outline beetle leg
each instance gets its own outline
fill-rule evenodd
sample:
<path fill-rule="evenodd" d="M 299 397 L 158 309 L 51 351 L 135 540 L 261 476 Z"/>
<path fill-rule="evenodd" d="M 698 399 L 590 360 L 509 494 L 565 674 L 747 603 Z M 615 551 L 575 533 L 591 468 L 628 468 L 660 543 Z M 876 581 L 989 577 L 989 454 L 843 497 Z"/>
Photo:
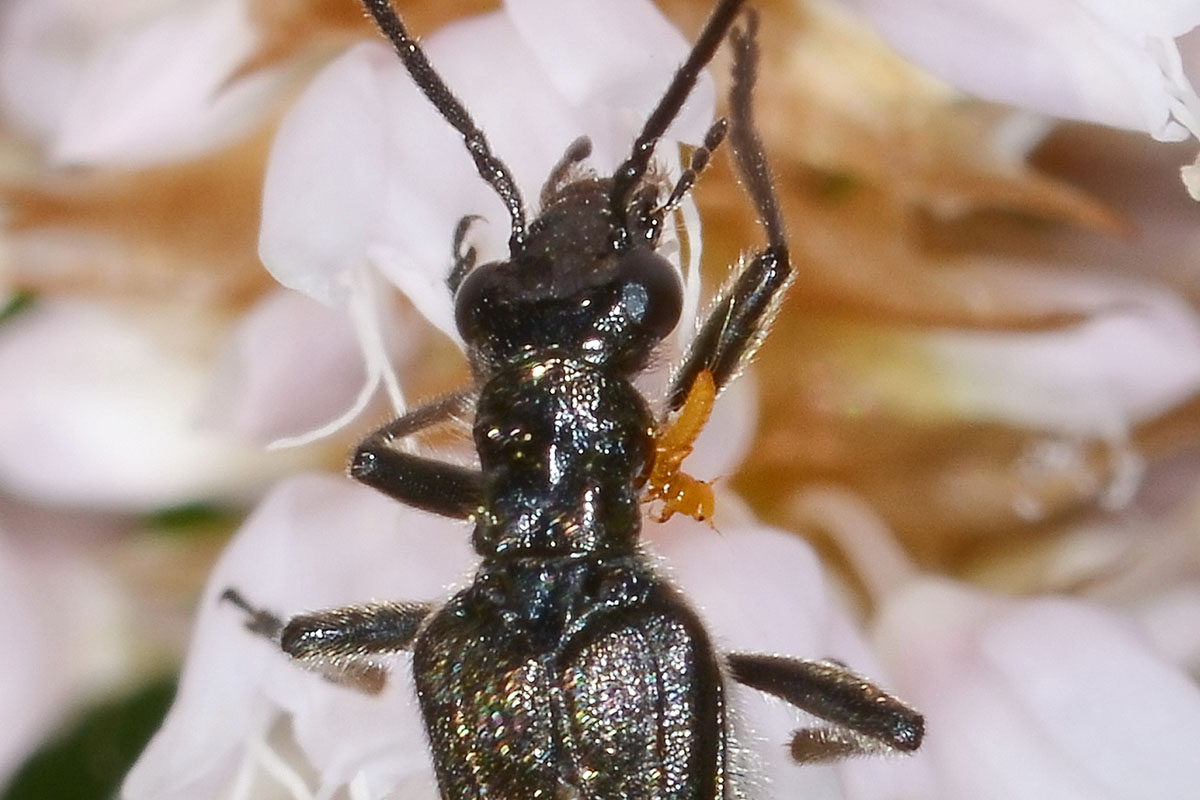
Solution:
<path fill-rule="evenodd" d="M 416 409 L 374 431 L 360 442 L 350 463 L 349 474 L 355 479 L 411 506 L 452 518 L 468 519 L 478 510 L 482 488 L 482 479 L 478 470 L 398 450 L 392 444 L 423 429 L 445 421 L 470 409 L 474 397 L 473 392 L 463 390 Z"/>
<path fill-rule="evenodd" d="M 755 207 L 767 238 L 767 246 L 745 263 L 721 291 L 692 342 L 679 369 L 673 376 L 668 395 L 668 408 L 673 411 L 682 406 L 699 372 L 706 370 L 712 373 L 718 394 L 735 378 L 764 338 L 792 275 L 782 219 L 762 146 L 752 120 L 751 98 L 757 65 L 757 16 L 748 10 L 745 30 L 735 29 L 730 36 L 734 51 L 733 82 L 730 94 L 730 141 L 738 170 Z"/>
<path fill-rule="evenodd" d="M 835 661 L 810 661 L 758 654 L 729 654 L 727 661 L 735 681 L 775 696 L 827 722 L 828 726 L 801 729 L 796 732 L 791 743 L 791 755 L 799 763 L 824 762 L 861 754 L 908 753 L 918 749 L 924 734 L 924 718 L 903 702 Z"/>
<path fill-rule="evenodd" d="M 252 605 L 235 589 L 229 588 L 222 594 L 221 599 L 232 603 L 248 615 L 246 628 L 277 643 L 283 651 L 306 667 L 335 682 L 372 695 L 382 691 L 386 683 L 387 667 L 378 661 L 379 657 L 409 649 L 421 625 L 433 608 L 424 603 L 376 603 L 350 606 L 295 616 L 285 623 L 276 615 Z"/>

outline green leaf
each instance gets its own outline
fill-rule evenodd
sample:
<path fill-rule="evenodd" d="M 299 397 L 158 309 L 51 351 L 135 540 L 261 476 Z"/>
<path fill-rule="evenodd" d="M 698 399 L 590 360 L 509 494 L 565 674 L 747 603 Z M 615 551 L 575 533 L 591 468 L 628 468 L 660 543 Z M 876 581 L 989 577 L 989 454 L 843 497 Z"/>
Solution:
<path fill-rule="evenodd" d="M 115 797 L 124 776 L 162 721 L 176 692 L 175 676 L 142 686 L 132 693 L 100 704 L 86 711 L 74 725 L 46 743 L 26 761 L 2 795 L 0 800 L 107 800 Z"/>

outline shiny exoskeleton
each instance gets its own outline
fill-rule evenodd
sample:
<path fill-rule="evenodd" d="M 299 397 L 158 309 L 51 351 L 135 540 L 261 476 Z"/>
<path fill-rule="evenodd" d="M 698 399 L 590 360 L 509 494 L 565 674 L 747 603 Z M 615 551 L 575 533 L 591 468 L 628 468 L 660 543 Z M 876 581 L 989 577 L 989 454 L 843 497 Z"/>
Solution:
<path fill-rule="evenodd" d="M 755 17 L 734 0 L 721 0 L 622 165 L 611 177 L 597 177 L 577 167 L 590 153 L 586 138 L 573 143 L 543 188 L 540 214 L 527 225 L 523 202 L 506 167 L 427 61 L 386 0 L 364 0 L 425 96 L 462 136 L 482 176 L 504 200 L 512 220 L 508 260 L 479 265 L 463 244 L 470 217 L 454 232 L 455 265 L 449 280 L 475 380 L 474 386 L 408 413 L 362 440 L 350 467 L 351 476 L 417 508 L 474 522 L 474 545 L 482 560 L 473 582 L 443 606 L 389 602 L 296 616 L 285 624 L 230 590 L 224 596 L 249 612 L 251 628 L 277 640 L 286 653 L 337 680 L 371 691 L 382 685 L 381 654 L 412 650 L 416 685 L 443 798 L 688 798 L 740 797 L 731 766 L 726 686 L 731 679 L 785 699 L 827 723 L 796 732 L 791 751 L 799 762 L 873 751 L 911 751 L 920 744 L 921 715 L 836 663 L 715 652 L 702 623 L 683 598 L 653 570 L 638 546 L 643 486 L 652 468 L 659 423 L 681 409 L 699 379 L 711 396 L 731 381 L 762 338 L 791 273 L 781 217 L 749 108 L 756 64 Z M 682 294 L 676 271 L 656 250 L 664 223 L 728 132 L 739 170 L 762 223 L 767 245 L 746 261 L 715 303 L 674 374 L 660 415 L 631 383 L 679 320 Z M 714 123 L 677 184 L 665 187 L 651 167 L 654 148 L 718 46 L 728 35 L 735 50 L 729 120 Z M 473 410 L 478 468 L 449 464 L 393 447 L 394 441 Z"/>

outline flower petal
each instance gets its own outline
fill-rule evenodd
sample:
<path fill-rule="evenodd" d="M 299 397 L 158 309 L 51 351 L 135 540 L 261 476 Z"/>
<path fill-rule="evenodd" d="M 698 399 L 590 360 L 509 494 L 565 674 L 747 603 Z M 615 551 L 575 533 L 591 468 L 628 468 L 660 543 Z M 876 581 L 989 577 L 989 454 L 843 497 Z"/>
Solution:
<path fill-rule="evenodd" d="M 11 774 L 40 745 L 68 725 L 89 701 L 110 696 L 116 687 L 127 686 L 130 676 L 151 666 L 136 624 L 136 606 L 113 566 L 114 545 L 126 530 L 125 521 L 91 512 L 65 512 L 43 504 L 27 505 L 0 495 L 0 610 L 11 645 L 0 654 L 0 704 L 5 710 L 5 723 L 0 732 L 0 786 L 6 785 Z"/>
<path fill-rule="evenodd" d="M 319 426 L 351 404 L 354 387 L 362 384 L 364 378 L 358 342 L 347 317 L 298 293 L 281 290 L 268 296 L 242 318 L 220 363 L 200 419 L 205 426 L 225 431 L 245 439 L 267 442 Z"/>
<path fill-rule="evenodd" d="M 951 4 L 937 2 L 897 3 L 873 0 L 842 0 L 863 14 L 897 50 L 913 61 L 956 86 L 978 96 L 1056 116 L 1146 131 L 1163 140 L 1180 138 L 1186 133 L 1171 121 L 1172 98 L 1161 63 L 1152 48 L 1154 40 L 1172 40 L 1200 23 L 1200 7 L 1188 0 L 1135 4 L 1088 0 L 1056 0 L 1035 4 L 1016 4 L 995 0 L 975 0 Z"/>
<path fill-rule="evenodd" d="M 998 334 L 955 331 L 924 336 L 925 347 L 952 382 L 945 387 L 950 402 L 983 417 L 1070 434 L 1120 439 L 1134 426 L 1165 412 L 1200 391 L 1200 322 L 1188 304 L 1168 293 L 1143 292 L 1140 299 L 1129 298 L 1127 306 L 1102 311 L 1072 328 L 1044 333 Z"/>
<path fill-rule="evenodd" d="M 51 160 L 60 165 L 95 164 L 141 166 L 202 154 L 247 132 L 270 106 L 267 100 L 280 84 L 280 74 L 269 72 L 256 73 L 226 84 L 237 67 L 252 52 L 256 37 L 243 0 L 215 0 L 205 3 L 172 6 L 146 23 L 106 43 L 85 71 L 52 147 Z"/>
<path fill-rule="evenodd" d="M 1200 781 L 1200 689 L 1152 651 L 1124 620 L 1084 603 L 1054 598 L 1018 601 L 989 597 L 943 580 L 917 580 L 889 600 L 879 618 L 876 638 L 903 692 L 926 714 L 928 732 L 925 746 L 942 782 L 940 796 L 977 798 L 1048 797 L 1064 800 L 1104 797 L 1175 798 L 1188 795 Z"/>
<path fill-rule="evenodd" d="M 364 265 L 368 238 L 376 225 L 385 197 L 384 134 L 373 111 L 381 101 L 376 72 L 389 66 L 388 55 L 375 45 L 360 45 L 325 67 L 284 119 L 273 144 L 263 189 L 263 214 L 258 250 L 265 266 L 280 283 L 330 306 L 345 307 L 353 273 Z"/>
<path fill-rule="evenodd" d="M 504 5 L 522 39 L 526 42 L 558 92 L 583 118 L 603 122 L 604 126 L 579 132 L 591 134 L 595 148 L 595 164 L 609 173 L 629 154 L 633 139 L 664 92 L 675 71 L 688 55 L 689 44 L 654 5 L 636 0 L 616 0 L 596 4 L 585 0 L 510 0 Z M 710 76 L 705 72 L 678 117 L 668 130 L 668 138 L 691 142 L 699 142 L 713 117 L 714 89 Z M 545 35 L 548 27 L 555 35 Z"/>
<path fill-rule="evenodd" d="M 100 6 L 87 0 L 11 0 L 0 7 L 0 107 L 6 124 L 39 141 L 49 140 L 59 129 L 69 104 L 77 94 L 93 50 L 128 26 L 146 10 L 144 0 L 112 0 Z"/>
<path fill-rule="evenodd" d="M 144 510 L 214 498 L 246 499 L 278 474 L 302 464 L 304 455 L 264 454 L 261 448 L 197 431 L 192 424 L 193 405 L 206 379 L 208 365 L 186 350 L 161 341 L 171 323 L 94 304 L 72 301 L 43 301 L 0 327 L 0 373 L 11 377 L 0 383 L 0 479 L 8 491 L 58 504 L 87 505 L 95 508 Z"/>
<path fill-rule="evenodd" d="M 5 709 L 5 723 L 0 730 L 0 786 L 4 785 L 38 742 L 49 733 L 64 711 L 70 688 L 69 671 L 61 662 L 63 656 L 46 610 L 39 601 L 38 587 L 31 578 L 29 565 L 16 555 L 0 535 L 0 613 L 6 620 L 7 637 L 20 646 L 7 647 L 0 657 L 0 703 Z"/>

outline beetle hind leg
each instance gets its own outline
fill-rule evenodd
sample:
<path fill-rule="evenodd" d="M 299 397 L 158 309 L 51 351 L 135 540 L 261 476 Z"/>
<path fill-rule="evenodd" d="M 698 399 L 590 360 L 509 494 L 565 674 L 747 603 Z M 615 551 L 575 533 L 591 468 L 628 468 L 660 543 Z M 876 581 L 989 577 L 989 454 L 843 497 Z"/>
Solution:
<path fill-rule="evenodd" d="M 801 729 L 795 733 L 791 745 L 792 758 L 800 763 L 820 763 L 858 755 L 911 753 L 919 747 L 924 734 L 924 718 L 907 704 L 834 661 L 809 661 L 759 654 L 730 654 L 727 659 L 733 678 L 742 684 L 775 696 L 823 720 L 829 725 Z"/>

